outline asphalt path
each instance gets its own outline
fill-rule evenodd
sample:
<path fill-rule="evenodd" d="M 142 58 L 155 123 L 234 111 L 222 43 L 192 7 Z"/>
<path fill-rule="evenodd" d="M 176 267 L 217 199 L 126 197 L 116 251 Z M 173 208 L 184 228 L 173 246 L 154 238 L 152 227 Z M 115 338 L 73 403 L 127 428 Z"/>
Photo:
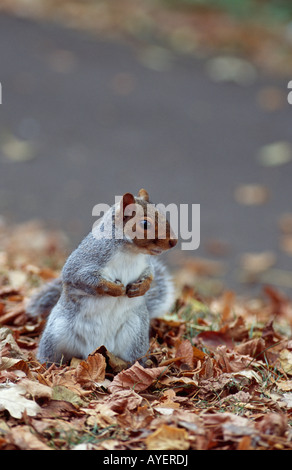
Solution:
<path fill-rule="evenodd" d="M 115 195 L 138 191 L 142 186 L 148 190 L 154 202 L 182 204 L 201 204 L 201 240 L 199 249 L 182 253 L 186 256 L 215 258 L 209 246 L 229 247 L 223 258 L 227 265 L 226 281 L 229 286 L 237 285 L 236 270 L 242 253 L 272 251 L 277 256 L 276 269 L 292 270 L 291 255 L 280 249 L 278 221 L 282 214 L 291 211 L 291 190 L 292 162 L 271 166 L 261 165 L 257 159 L 260 149 L 275 142 L 292 142 L 292 107 L 287 101 L 272 112 L 259 105 L 258 94 L 266 87 L 276 88 L 286 95 L 288 81 L 259 73 L 250 84 L 243 86 L 233 82 L 217 82 L 207 74 L 207 59 L 175 54 L 153 47 L 142 54 L 136 47 L 116 41 L 105 40 L 50 24 L 34 22 L 2 15 L 0 19 L 0 81 L 2 85 L 2 102 L 0 109 L 0 215 L 15 223 L 40 218 L 50 225 L 65 230 L 74 247 L 93 225 L 92 208 L 99 203 L 113 204 Z M 236 200 L 234 193 L 240 184 L 256 184 L 268 188 L 270 198 L 263 204 L 243 205 Z"/>

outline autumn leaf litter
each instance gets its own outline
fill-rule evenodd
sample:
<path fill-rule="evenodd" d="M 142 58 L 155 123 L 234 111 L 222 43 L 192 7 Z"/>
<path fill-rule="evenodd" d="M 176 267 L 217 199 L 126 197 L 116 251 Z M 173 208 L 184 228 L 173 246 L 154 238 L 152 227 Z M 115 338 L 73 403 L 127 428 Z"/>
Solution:
<path fill-rule="evenodd" d="M 57 276 L 66 257 L 66 242 L 63 235 L 45 230 L 37 222 L 11 228 L 1 227 L 0 276 L 0 450 L 27 449 L 37 450 L 60 449 L 138 450 L 247 449 L 291 449 L 292 375 L 292 342 L 291 338 L 292 302 L 281 293 L 268 285 L 258 298 L 244 299 L 229 291 L 207 297 L 200 297 L 194 285 L 186 285 L 185 276 L 177 275 L 178 295 L 173 311 L 163 318 L 153 320 L 151 327 L 151 342 L 144 366 L 137 362 L 130 367 L 100 344 L 86 360 L 73 359 L 70 364 L 55 365 L 46 368 L 36 360 L 36 353 L 39 339 L 45 320 L 41 318 L 31 319 L 26 315 L 25 306 L 28 298 L 38 287 Z"/>

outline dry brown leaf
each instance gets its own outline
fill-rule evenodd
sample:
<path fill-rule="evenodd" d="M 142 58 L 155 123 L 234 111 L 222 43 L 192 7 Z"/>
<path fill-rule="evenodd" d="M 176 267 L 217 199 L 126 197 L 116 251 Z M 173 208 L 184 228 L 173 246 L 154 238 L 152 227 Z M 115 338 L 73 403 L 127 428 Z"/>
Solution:
<path fill-rule="evenodd" d="M 9 352 L 8 356 L 12 358 L 22 358 L 22 352 L 20 348 L 18 346 L 13 336 L 12 330 L 6 327 L 1 327 L 0 330 L 0 351 L 4 356 L 3 351 L 4 349 L 8 344 L 9 348 Z"/>
<path fill-rule="evenodd" d="M 83 388 L 81 384 L 77 382 L 76 377 L 76 369 L 70 367 L 70 368 L 62 370 L 52 370 L 50 378 L 46 376 L 46 379 L 40 375 L 38 377 L 39 382 L 52 387 L 63 386 L 82 397 L 90 394 L 92 390 Z"/>
<path fill-rule="evenodd" d="M 1 358 L 0 359 L 0 371 L 3 370 L 21 370 L 25 372 L 27 375 L 30 372 L 28 364 L 23 360 L 7 357 L 3 357 Z"/>
<path fill-rule="evenodd" d="M 286 253 L 290 255 L 292 255 L 292 238 L 291 233 L 290 235 L 286 235 L 281 238 L 280 242 L 280 246 L 281 250 L 282 250 Z"/>
<path fill-rule="evenodd" d="M 228 418 L 222 425 L 223 436 L 225 441 L 233 440 L 237 440 L 239 437 L 247 435 L 250 436 L 255 436 L 256 434 L 253 422 L 252 421 L 242 417 L 233 415 L 233 418 Z"/>
<path fill-rule="evenodd" d="M 165 376 L 161 379 L 161 383 L 165 385 L 172 385 L 177 384 L 198 386 L 198 383 L 195 379 L 187 377 L 177 377 L 176 375 L 174 376 Z"/>
<path fill-rule="evenodd" d="M 276 413 L 267 413 L 258 424 L 257 422 L 256 425 L 257 429 L 261 432 L 265 434 L 280 436 L 282 436 L 287 430 L 288 423 L 287 418 L 284 414 Z"/>
<path fill-rule="evenodd" d="M 243 436 L 256 436 L 256 431 L 255 426 L 253 422 L 244 417 L 235 415 L 231 413 L 228 412 L 224 413 L 209 414 L 204 416 L 204 424 L 211 427 L 213 431 L 223 435 L 225 441 L 236 440 L 236 441 Z"/>
<path fill-rule="evenodd" d="M 0 297 L 4 297 L 10 295 L 18 294 L 19 293 L 18 289 L 16 289 L 10 286 L 1 286 L 0 289 Z"/>
<path fill-rule="evenodd" d="M 247 355 L 254 358 L 256 357 L 259 358 L 261 354 L 265 349 L 266 347 L 265 342 L 263 338 L 255 338 L 248 341 L 242 343 L 238 345 L 234 348 L 236 352 L 242 355 Z"/>
<path fill-rule="evenodd" d="M 176 351 L 176 357 L 181 358 L 180 362 L 184 364 L 187 364 L 191 369 L 193 366 L 193 357 L 194 353 L 193 351 L 193 347 L 189 340 L 184 340 L 179 343 L 179 344 Z"/>
<path fill-rule="evenodd" d="M 32 380 L 25 378 L 20 383 L 21 386 L 25 389 L 27 394 L 31 395 L 33 399 L 38 398 L 43 398 L 50 399 L 52 396 L 53 391 L 51 387 Z"/>
<path fill-rule="evenodd" d="M 145 439 L 147 450 L 186 450 L 189 448 L 188 435 L 187 430 L 164 424 L 153 433 Z"/>
<path fill-rule="evenodd" d="M 292 389 L 292 380 L 280 380 L 276 382 L 277 388 L 283 391 L 291 391 Z"/>
<path fill-rule="evenodd" d="M 39 438 L 34 435 L 29 426 L 25 425 L 23 426 L 19 426 L 12 428 L 8 436 L 9 441 L 22 450 L 52 450 L 51 448 L 42 442 Z"/>
<path fill-rule="evenodd" d="M 240 204 L 247 205 L 259 205 L 263 204 L 267 202 L 269 196 L 269 192 L 266 187 L 258 184 L 244 184 L 238 186 L 235 191 L 235 197 L 236 201 Z"/>
<path fill-rule="evenodd" d="M 1 324 L 3 325 L 20 324 L 24 324 L 26 321 L 25 309 L 24 304 L 21 303 L 11 308 L 7 312 L 2 315 L 1 316 Z"/>
<path fill-rule="evenodd" d="M 279 223 L 279 227 L 282 233 L 288 235 L 292 235 L 292 213 L 284 213 L 280 216 L 279 220 L 278 225 Z"/>
<path fill-rule="evenodd" d="M 145 368 L 137 362 L 127 370 L 121 372 L 115 376 L 113 382 L 109 387 L 109 391 L 113 392 L 125 389 L 126 388 L 131 388 L 137 392 L 142 391 L 148 388 L 157 378 L 161 376 L 167 371 L 167 367 L 159 367 L 151 369 L 149 368 Z"/>
<path fill-rule="evenodd" d="M 279 359 L 280 358 L 281 365 L 286 374 L 291 375 L 292 375 L 292 352 L 287 349 L 283 349 L 280 353 Z"/>
<path fill-rule="evenodd" d="M 22 418 L 24 411 L 30 416 L 35 416 L 41 409 L 37 403 L 31 400 L 26 399 L 24 396 L 26 392 L 25 388 L 20 385 L 10 384 L 9 385 L 1 386 L 0 391 L 0 410 L 5 410 L 9 411 L 10 415 L 17 419 Z"/>
<path fill-rule="evenodd" d="M 202 351 L 196 347 L 194 345 L 193 347 L 193 358 L 197 360 L 204 360 L 204 359 L 206 356 L 206 354 Z"/>
<path fill-rule="evenodd" d="M 115 425 L 117 421 L 116 419 L 117 413 L 110 408 L 107 404 L 101 403 L 97 403 L 94 407 L 89 409 L 87 408 L 81 408 L 88 416 L 86 421 L 89 426 L 98 426 L 102 428 L 105 428 L 109 426 Z"/>
<path fill-rule="evenodd" d="M 122 412 L 126 409 L 132 411 L 136 409 L 140 406 L 142 402 L 142 398 L 137 393 L 130 389 L 126 389 L 124 390 L 120 390 L 113 393 L 107 398 L 106 403 L 113 411 L 118 412 Z"/>
<path fill-rule="evenodd" d="M 97 383 L 103 382 L 105 380 L 105 376 L 106 362 L 104 356 L 98 353 L 88 356 L 87 360 L 79 363 L 76 369 L 75 375 L 77 382 L 81 384 L 83 387 L 87 388 Z"/>
<path fill-rule="evenodd" d="M 251 280 L 253 275 L 254 276 L 258 275 L 266 271 L 272 267 L 276 263 L 277 259 L 275 253 L 271 251 L 262 251 L 264 252 L 254 253 L 250 252 L 242 254 L 240 260 L 240 265 L 246 274 Z"/>
<path fill-rule="evenodd" d="M 180 407 L 180 405 L 176 400 L 176 394 L 174 390 L 173 389 L 169 389 L 169 390 L 164 391 L 162 396 L 160 399 L 159 408 L 175 409 Z"/>
<path fill-rule="evenodd" d="M 106 349 L 105 346 L 100 346 L 99 348 L 94 351 L 91 355 L 93 355 L 96 353 L 102 354 L 105 357 L 107 365 L 111 371 L 115 374 L 128 367 L 129 365 L 127 362 L 120 358 L 116 356 Z"/>
<path fill-rule="evenodd" d="M 0 448 L 38 449 L 51 444 L 60 449 L 90 449 L 75 444 L 70 438 L 82 439 L 91 427 L 96 426 L 101 439 L 91 444 L 92 448 L 117 450 L 147 447 L 145 440 L 147 436 L 149 448 L 177 449 L 227 449 L 292 448 L 287 420 L 290 415 L 292 404 L 291 358 L 292 344 L 290 339 L 292 300 L 275 288 L 265 287 L 265 295 L 248 300 L 228 291 L 205 298 L 194 286 L 192 273 L 188 268 L 178 282 L 187 279 L 189 285 L 182 290 L 172 313 L 163 319 L 156 319 L 152 325 L 153 340 L 150 347 L 153 368 L 143 367 L 138 363 L 121 372 L 128 365 L 112 355 L 104 346 L 93 352 L 86 361 L 74 359 L 70 365 L 53 365 L 46 370 L 35 358 L 36 349 L 44 323 L 26 318 L 23 308 L 33 286 L 55 276 L 55 271 L 42 272 L 40 267 L 25 262 L 14 244 L 9 253 L 17 262 L 11 266 L 6 251 L 0 252 L 1 273 L 0 282 L 0 318 L 12 326 L 0 328 L 0 400 L 3 411 L 0 426 Z M 262 253 L 247 259 L 246 271 L 250 273 L 271 272 L 269 266 L 274 258 Z M 291 217 L 282 229 L 283 235 L 291 236 Z M 38 253 L 41 257 L 49 254 L 45 237 L 43 247 Z M 194 278 L 208 273 L 193 267 Z M 34 232 L 29 232 L 29 239 L 35 243 Z M 202 350 L 204 343 L 209 351 L 206 355 Z M 107 379 L 102 382 L 106 365 Z M 188 340 L 192 331 L 199 333 Z M 21 291 L 16 289 L 17 284 L 21 285 Z M 110 385 L 110 393 L 104 391 Z M 5 273 L 11 269 L 10 276 Z"/>
<path fill-rule="evenodd" d="M 61 400 L 49 400 L 48 404 L 42 405 L 37 417 L 41 419 L 46 418 L 57 418 L 55 417 L 62 418 L 71 418 L 76 415 L 80 416 L 81 412 L 77 410 L 76 406 L 71 403 L 72 402 Z"/>
<path fill-rule="evenodd" d="M 198 340 L 203 343 L 206 347 L 212 349 L 217 347 L 221 345 L 224 345 L 231 348 L 233 347 L 233 342 L 229 335 L 225 332 L 219 331 L 203 331 L 197 335 L 196 340 Z"/>
<path fill-rule="evenodd" d="M 249 366 L 251 362 L 250 356 L 239 354 L 233 350 L 229 351 L 225 346 L 219 346 L 216 350 L 215 355 L 216 361 L 223 371 L 228 373 L 233 372 L 237 372 L 242 370 Z"/>

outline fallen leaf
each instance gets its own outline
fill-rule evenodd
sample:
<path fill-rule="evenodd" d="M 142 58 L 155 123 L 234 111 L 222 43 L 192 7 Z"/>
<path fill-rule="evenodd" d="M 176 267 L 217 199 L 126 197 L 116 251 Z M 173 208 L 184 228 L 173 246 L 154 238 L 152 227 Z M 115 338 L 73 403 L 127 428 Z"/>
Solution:
<path fill-rule="evenodd" d="M 258 373 L 251 369 L 247 369 L 245 370 L 241 370 L 237 372 L 234 373 L 234 376 L 237 377 L 245 377 L 250 380 L 254 380 L 255 382 L 260 383 L 262 382 L 262 378 L 261 377 Z"/>
<path fill-rule="evenodd" d="M 279 227 L 282 233 L 288 235 L 292 235 L 292 213 L 285 213 L 281 215 L 278 222 Z"/>
<path fill-rule="evenodd" d="M 83 402 L 79 395 L 73 391 L 66 387 L 62 385 L 57 385 L 52 388 L 52 394 L 51 399 L 56 400 L 65 401 L 73 404 L 74 405 L 80 406 L 84 403 Z"/>
<path fill-rule="evenodd" d="M 147 450 L 187 450 L 189 447 L 188 436 L 188 432 L 184 429 L 179 428 L 163 424 L 153 433 L 145 439 Z"/>
<path fill-rule="evenodd" d="M 25 272 L 20 270 L 10 270 L 8 273 L 9 284 L 16 290 L 20 288 L 27 280 L 27 276 Z"/>
<path fill-rule="evenodd" d="M 95 407 L 90 409 L 82 408 L 82 411 L 86 412 L 87 415 L 89 415 L 86 421 L 88 425 L 93 427 L 98 426 L 102 428 L 106 428 L 109 426 L 115 425 L 117 421 L 116 417 L 117 413 L 113 410 L 106 404 L 100 403 L 95 405 Z"/>
<path fill-rule="evenodd" d="M 292 375 L 292 352 L 286 349 L 283 349 L 280 353 L 279 357 L 281 364 L 282 367 L 286 374 L 291 375 Z"/>
<path fill-rule="evenodd" d="M 20 419 L 25 411 L 29 416 L 35 416 L 41 409 L 37 403 L 31 400 L 27 399 L 23 396 L 26 392 L 25 388 L 19 385 L 9 384 L 10 385 L 0 386 L 0 410 L 7 410 L 11 416 L 17 419 Z"/>
<path fill-rule="evenodd" d="M 7 327 L 1 327 L 0 330 L 0 351 L 4 352 L 3 351 L 6 346 L 9 346 L 9 357 L 21 359 L 19 358 L 22 358 L 22 352 L 15 340 L 13 335 L 12 330 Z"/>
<path fill-rule="evenodd" d="M 154 409 L 160 414 L 164 416 L 171 416 L 174 412 L 174 408 L 169 408 L 161 406 L 155 406 Z"/>
<path fill-rule="evenodd" d="M 44 398 L 49 399 L 52 397 L 53 391 L 51 387 L 45 385 L 40 383 L 26 378 L 21 381 L 20 384 L 26 391 L 26 393 L 27 393 L 33 397 L 33 399 L 38 398 Z"/>
<path fill-rule="evenodd" d="M 0 357 L 0 371 L 3 370 L 21 370 L 25 372 L 27 375 L 30 372 L 29 367 L 26 361 L 8 357 Z"/>
<path fill-rule="evenodd" d="M 256 275 L 265 271 L 272 267 L 276 262 L 276 256 L 274 252 L 268 251 L 256 253 L 245 253 L 241 255 L 240 262 L 240 266 L 246 271 L 248 275 Z"/>
<path fill-rule="evenodd" d="M 5 314 L 1 315 L 1 322 L 3 325 L 6 324 L 10 325 L 11 324 L 25 324 L 26 320 L 25 309 L 24 304 L 20 303 L 14 306 L 8 310 Z"/>
<path fill-rule="evenodd" d="M 286 235 L 282 237 L 281 236 L 280 245 L 281 250 L 290 255 L 292 255 L 292 235 Z"/>
<path fill-rule="evenodd" d="M 197 387 L 198 385 L 198 381 L 195 379 L 188 377 L 179 377 L 175 375 L 176 376 L 166 376 L 162 377 L 160 381 L 162 384 L 169 385 L 173 386 L 174 384 L 179 385 L 179 384 L 184 385 L 193 386 Z"/>
<path fill-rule="evenodd" d="M 185 364 L 190 368 L 194 367 L 193 366 L 193 357 L 194 353 L 193 351 L 193 347 L 189 340 L 184 340 L 179 343 L 179 344 L 176 351 L 176 357 L 182 358 L 180 360 L 181 363 Z"/>
<path fill-rule="evenodd" d="M 145 368 L 137 362 L 128 369 L 117 374 L 109 387 L 109 391 L 113 392 L 121 390 L 127 388 L 132 388 L 134 391 L 139 392 L 144 390 L 148 388 L 156 379 L 164 374 L 168 369 L 167 367 Z"/>
<path fill-rule="evenodd" d="M 53 450 L 40 440 L 32 431 L 29 426 L 25 425 L 26 426 L 19 426 L 12 428 L 10 432 L 6 438 L 12 443 L 22 450 Z"/>
<path fill-rule="evenodd" d="M 224 439 L 226 441 L 243 436 L 255 436 L 255 428 L 253 422 L 243 417 L 233 415 L 232 419 L 229 415 L 227 420 L 222 424 L 222 428 Z"/>
<path fill-rule="evenodd" d="M 106 403 L 113 411 L 118 412 L 122 412 L 126 409 L 132 411 L 136 409 L 141 405 L 143 398 L 131 389 L 126 389 L 124 390 L 120 390 L 113 393 L 107 398 Z"/>
<path fill-rule="evenodd" d="M 256 428 L 261 432 L 265 434 L 280 436 L 284 435 L 287 430 L 288 423 L 287 421 L 287 417 L 283 414 L 269 412 L 271 413 L 268 413 L 262 418 L 260 422 L 256 423 Z"/>
<path fill-rule="evenodd" d="M 86 361 L 81 361 L 78 365 L 76 369 L 75 375 L 77 382 L 81 384 L 83 387 L 88 388 L 95 384 L 103 382 L 105 380 L 105 376 L 106 362 L 104 356 L 98 353 L 93 354 L 95 355 L 89 355 Z"/>
<path fill-rule="evenodd" d="M 251 436 L 243 436 L 240 441 L 237 447 L 237 450 L 250 450 L 251 446 Z"/>
<path fill-rule="evenodd" d="M 116 356 L 106 349 L 105 346 L 100 346 L 99 348 L 94 351 L 91 355 L 98 353 L 104 356 L 106 360 L 107 366 L 111 371 L 115 374 L 127 368 L 129 365 L 127 362 L 120 358 Z"/>
<path fill-rule="evenodd" d="M 171 408 L 175 409 L 180 407 L 179 400 L 183 397 L 179 397 L 177 401 L 177 399 L 175 391 L 173 389 L 169 389 L 169 390 L 164 391 L 162 396 L 160 399 L 160 407 Z"/>
<path fill-rule="evenodd" d="M 197 360 L 204 360 L 204 359 L 206 356 L 206 354 L 195 346 L 193 346 L 193 358 Z"/>
<path fill-rule="evenodd" d="M 216 348 L 216 347 L 221 345 L 225 345 L 232 348 L 233 346 L 233 342 L 229 335 L 225 333 L 218 331 L 205 331 L 200 333 L 199 333 L 196 338 L 202 342 L 207 348 Z"/>
<path fill-rule="evenodd" d="M 292 393 L 284 393 L 282 399 L 284 401 L 288 408 L 292 408 Z"/>
<path fill-rule="evenodd" d="M 249 366 L 251 362 L 250 356 L 239 354 L 233 350 L 228 350 L 225 345 L 217 347 L 214 353 L 217 363 L 223 371 L 228 373 L 233 372 L 237 372 L 242 370 Z"/>
<path fill-rule="evenodd" d="M 42 406 L 38 414 L 38 418 L 44 419 L 51 418 L 55 419 L 56 417 L 60 418 L 71 418 L 77 415 L 77 416 L 84 415 L 81 411 L 76 408 L 76 406 L 68 401 L 62 400 L 57 400 L 51 399 L 48 403 Z"/>
<path fill-rule="evenodd" d="M 244 205 L 261 205 L 267 202 L 269 196 L 269 192 L 266 187 L 259 184 L 242 184 L 237 187 L 235 191 L 235 198 L 238 203 Z"/>
<path fill-rule="evenodd" d="M 203 399 L 207 399 L 210 397 L 218 396 L 223 390 L 230 393 L 230 390 L 235 387 L 237 389 L 245 387 L 246 388 L 250 385 L 262 382 L 260 375 L 254 371 L 250 369 L 245 369 L 236 372 L 228 373 L 223 373 L 217 377 L 210 377 L 206 379 L 204 378 L 199 381 L 199 396 Z M 230 395 L 233 396 L 234 394 Z"/>
<path fill-rule="evenodd" d="M 265 350 L 266 346 L 265 342 L 263 338 L 255 338 L 248 341 L 244 342 L 243 342 L 235 347 L 236 352 L 242 355 L 247 355 L 254 358 L 260 358 L 261 353 Z"/>
<path fill-rule="evenodd" d="M 292 380 L 280 380 L 276 382 L 277 387 L 281 390 L 284 391 L 291 391 L 292 389 Z"/>

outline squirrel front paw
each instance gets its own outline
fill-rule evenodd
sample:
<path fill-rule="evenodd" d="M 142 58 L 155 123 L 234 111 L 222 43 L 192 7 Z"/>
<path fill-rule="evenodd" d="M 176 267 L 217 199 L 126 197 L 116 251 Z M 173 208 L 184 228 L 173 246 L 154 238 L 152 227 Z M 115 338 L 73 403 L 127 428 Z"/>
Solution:
<path fill-rule="evenodd" d="M 152 277 L 148 277 L 146 278 L 140 279 L 132 283 L 127 285 L 126 290 L 126 295 L 131 298 L 144 295 L 149 289 L 153 278 Z"/>
<path fill-rule="evenodd" d="M 97 293 L 101 295 L 107 295 L 115 297 L 121 296 L 125 295 L 126 291 L 125 286 L 120 282 L 122 281 L 117 280 L 114 282 L 104 279 L 103 279 L 97 287 Z"/>

